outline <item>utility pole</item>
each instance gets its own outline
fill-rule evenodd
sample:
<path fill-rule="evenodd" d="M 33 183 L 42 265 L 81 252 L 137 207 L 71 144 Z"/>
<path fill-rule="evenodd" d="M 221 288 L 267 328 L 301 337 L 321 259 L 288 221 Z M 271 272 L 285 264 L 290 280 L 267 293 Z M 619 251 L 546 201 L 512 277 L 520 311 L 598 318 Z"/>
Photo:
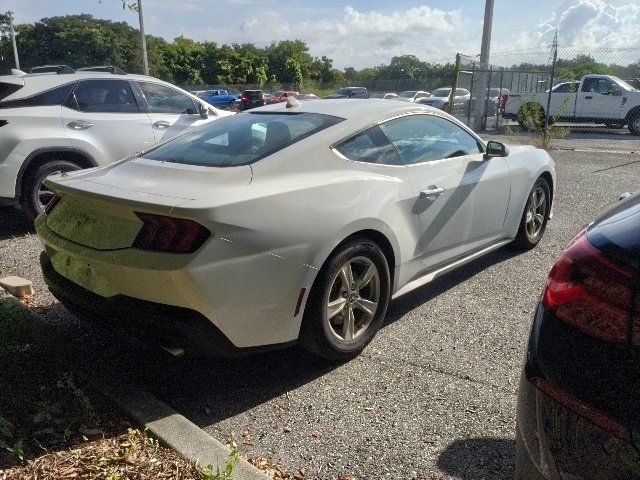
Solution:
<path fill-rule="evenodd" d="M 478 80 L 476 92 L 471 92 L 475 97 L 474 130 L 484 130 L 486 126 L 486 102 L 483 100 L 487 94 L 487 89 L 489 86 L 487 83 L 487 73 L 489 66 L 490 45 L 491 41 L 493 14 L 494 4 L 494 0 L 486 0 L 481 50 L 480 57 L 480 65 L 481 73 Z"/>
<path fill-rule="evenodd" d="M 143 71 L 144 75 L 149 75 L 149 70 L 147 54 L 146 42 L 144 26 L 142 4 L 142 0 L 137 0 L 137 6 L 139 17 L 139 28 L 141 40 L 142 55 L 143 63 Z"/>
<path fill-rule="evenodd" d="M 12 42 L 16 69 L 20 70 L 20 66 L 18 54 L 16 41 L 14 27 L 13 23 L 13 19 L 14 11 L 9 11 L 5 14 L 9 17 L 9 22 L 10 34 Z"/>

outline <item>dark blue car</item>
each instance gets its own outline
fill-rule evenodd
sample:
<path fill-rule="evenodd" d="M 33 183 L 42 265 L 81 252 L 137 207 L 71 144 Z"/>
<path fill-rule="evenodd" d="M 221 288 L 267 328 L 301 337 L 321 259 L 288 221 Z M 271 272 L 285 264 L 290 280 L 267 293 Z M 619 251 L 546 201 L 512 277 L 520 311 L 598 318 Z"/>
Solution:
<path fill-rule="evenodd" d="M 197 96 L 215 107 L 220 108 L 233 108 L 236 102 L 240 96 L 239 94 L 230 94 L 227 90 L 217 89 L 212 90 L 208 90 L 192 92 Z"/>

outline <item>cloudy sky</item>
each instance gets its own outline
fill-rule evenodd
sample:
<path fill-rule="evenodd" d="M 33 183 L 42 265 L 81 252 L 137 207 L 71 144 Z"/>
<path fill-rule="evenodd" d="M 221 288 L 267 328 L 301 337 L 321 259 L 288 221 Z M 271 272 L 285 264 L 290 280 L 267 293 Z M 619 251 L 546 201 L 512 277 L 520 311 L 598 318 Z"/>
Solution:
<path fill-rule="evenodd" d="M 473 55 L 479 53 L 484 5 L 483 0 L 298 0 L 143 0 L 146 32 L 169 39 L 182 35 L 199 40 L 208 40 L 220 43 L 247 42 L 263 45 L 275 40 L 299 38 L 307 42 L 313 55 L 333 58 L 335 67 L 353 66 L 359 68 L 386 63 L 396 54 L 413 54 L 426 61 L 448 61 L 457 51 Z M 495 0 L 492 52 L 545 49 L 551 42 L 554 30 L 558 27 L 561 46 L 640 47 L 640 0 Z M 15 10 L 16 22 L 33 22 L 43 17 L 81 13 L 137 25 L 137 14 L 122 9 L 120 0 L 41 0 L 0 0 L 0 11 Z"/>

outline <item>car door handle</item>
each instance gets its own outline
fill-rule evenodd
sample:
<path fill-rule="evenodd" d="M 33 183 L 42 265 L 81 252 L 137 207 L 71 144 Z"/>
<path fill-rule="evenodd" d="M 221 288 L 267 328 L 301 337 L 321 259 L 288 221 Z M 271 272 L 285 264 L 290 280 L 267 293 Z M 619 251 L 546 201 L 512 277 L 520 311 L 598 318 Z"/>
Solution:
<path fill-rule="evenodd" d="M 162 120 L 152 123 L 155 128 L 161 129 L 165 129 L 170 127 L 171 126 L 170 122 Z"/>
<path fill-rule="evenodd" d="M 426 199 L 432 196 L 437 196 L 442 194 L 445 190 L 443 187 L 429 186 L 428 188 L 422 191 L 420 191 L 419 197 L 422 199 Z"/>
<path fill-rule="evenodd" d="M 585 99 L 589 100 L 593 99 L 593 96 L 585 96 Z"/>
<path fill-rule="evenodd" d="M 94 124 L 90 122 L 86 121 L 78 120 L 80 121 L 73 121 L 67 124 L 67 127 L 74 130 L 85 130 L 93 126 Z"/>

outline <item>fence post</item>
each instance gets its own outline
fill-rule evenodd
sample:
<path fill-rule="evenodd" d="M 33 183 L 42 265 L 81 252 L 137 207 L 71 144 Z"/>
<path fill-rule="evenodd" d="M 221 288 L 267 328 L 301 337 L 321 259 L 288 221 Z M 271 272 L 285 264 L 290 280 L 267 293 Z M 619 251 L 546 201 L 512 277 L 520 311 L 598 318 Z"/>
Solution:
<path fill-rule="evenodd" d="M 499 123 L 500 107 L 502 100 L 503 81 L 504 73 L 504 66 L 501 70 L 500 75 L 500 84 L 499 89 L 498 104 L 496 110 L 496 127 L 497 127 Z"/>
<path fill-rule="evenodd" d="M 474 79 L 475 75 L 475 62 L 473 62 L 472 65 L 472 71 L 470 83 L 470 92 L 473 92 Z M 470 126 L 471 120 L 471 106 L 472 102 L 470 100 L 467 106 L 467 126 Z"/>
<path fill-rule="evenodd" d="M 455 92 L 457 88 L 461 63 L 461 57 L 460 53 L 456 53 L 456 61 L 454 69 L 454 74 L 453 83 L 451 91 L 449 100 L 448 113 L 451 114 L 453 113 L 453 107 Z"/>
<path fill-rule="evenodd" d="M 547 101 L 547 106 L 544 118 L 543 144 L 546 148 L 548 139 L 548 132 L 550 112 L 551 97 L 554 79 L 555 75 L 555 71 L 557 60 L 558 49 L 557 42 L 557 30 L 556 32 L 553 44 L 554 51 L 553 54 L 553 61 L 551 71 L 551 75 L 550 82 L 551 86 L 549 89 Z"/>
<path fill-rule="evenodd" d="M 492 73 L 492 66 L 489 66 L 489 69 L 487 83 L 487 88 L 485 92 L 484 107 L 483 114 L 483 118 L 482 122 L 483 126 L 482 130 L 486 130 L 487 124 L 487 120 L 489 116 L 489 97 L 491 85 Z"/>

